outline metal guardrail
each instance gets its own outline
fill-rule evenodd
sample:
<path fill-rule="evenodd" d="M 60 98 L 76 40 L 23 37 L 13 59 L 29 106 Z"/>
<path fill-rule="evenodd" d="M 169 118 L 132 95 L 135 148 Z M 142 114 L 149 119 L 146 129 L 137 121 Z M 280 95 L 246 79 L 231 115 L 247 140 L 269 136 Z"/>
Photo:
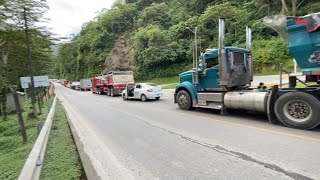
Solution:
<path fill-rule="evenodd" d="M 19 176 L 18 180 L 37 180 L 39 179 L 43 161 L 46 148 L 48 139 L 50 132 L 53 119 L 55 111 L 55 107 L 57 99 L 57 97 L 55 97 L 48 115 L 40 133 L 37 138 L 29 155 Z"/>

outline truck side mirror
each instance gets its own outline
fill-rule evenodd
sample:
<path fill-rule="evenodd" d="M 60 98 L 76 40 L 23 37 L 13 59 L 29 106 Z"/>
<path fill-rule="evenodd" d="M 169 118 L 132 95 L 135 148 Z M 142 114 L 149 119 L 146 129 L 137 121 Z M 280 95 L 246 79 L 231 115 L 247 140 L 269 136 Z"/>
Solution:
<path fill-rule="evenodd" d="M 200 59 L 199 62 L 199 66 L 202 70 L 203 66 L 202 59 Z"/>

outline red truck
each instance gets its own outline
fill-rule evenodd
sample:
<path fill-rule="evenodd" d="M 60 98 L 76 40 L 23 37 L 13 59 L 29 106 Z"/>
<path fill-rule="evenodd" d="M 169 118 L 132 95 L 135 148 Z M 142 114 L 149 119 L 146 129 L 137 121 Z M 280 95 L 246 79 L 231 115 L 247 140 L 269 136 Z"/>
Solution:
<path fill-rule="evenodd" d="M 64 79 L 60 80 L 60 81 L 62 85 L 67 86 L 67 84 L 71 81 Z"/>
<path fill-rule="evenodd" d="M 99 94 L 106 94 L 109 96 L 116 96 L 121 94 L 121 93 L 125 88 L 127 84 L 134 84 L 133 72 L 131 71 L 112 71 L 110 73 L 92 78 L 91 80 L 92 84 L 92 93 Z"/>

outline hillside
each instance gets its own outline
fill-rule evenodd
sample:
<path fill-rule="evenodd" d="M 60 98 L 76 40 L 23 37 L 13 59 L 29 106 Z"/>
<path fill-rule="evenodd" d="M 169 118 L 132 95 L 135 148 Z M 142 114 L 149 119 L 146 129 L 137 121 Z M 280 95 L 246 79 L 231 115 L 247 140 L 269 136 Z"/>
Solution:
<path fill-rule="evenodd" d="M 297 16 L 320 11 L 320 3 L 316 0 L 269 1 L 261 0 L 192 0 L 188 1 L 182 0 L 117 0 L 111 9 L 103 11 L 96 20 L 84 24 L 80 33 L 69 43 L 61 45 L 53 71 L 61 78 L 78 79 L 92 76 L 114 70 L 133 70 L 136 79 L 148 79 L 157 77 L 174 76 L 189 68 L 192 61 L 192 54 L 194 35 L 187 27 L 193 29 L 198 26 L 198 49 L 203 49 L 216 47 L 218 32 L 217 28 L 218 18 L 223 16 L 226 20 L 226 45 L 232 45 L 244 47 L 245 37 L 245 26 L 251 26 L 253 30 L 253 57 L 255 65 L 255 72 L 261 72 L 265 67 L 276 68 L 281 63 L 291 62 L 291 58 L 288 52 L 286 43 L 271 29 L 265 26 L 262 22 L 263 17 L 280 13 Z"/>
<path fill-rule="evenodd" d="M 114 47 L 113 48 L 109 53 L 106 59 L 104 64 L 105 68 L 102 72 L 102 74 L 106 74 L 111 71 L 114 70 L 132 70 L 134 61 L 133 54 L 133 45 L 128 33 L 126 33 L 120 37 L 115 43 Z"/>

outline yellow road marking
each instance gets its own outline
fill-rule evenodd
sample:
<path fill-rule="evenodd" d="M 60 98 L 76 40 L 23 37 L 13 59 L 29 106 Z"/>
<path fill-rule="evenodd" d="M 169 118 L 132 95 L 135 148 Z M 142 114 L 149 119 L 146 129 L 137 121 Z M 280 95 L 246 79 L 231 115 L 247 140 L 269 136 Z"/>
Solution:
<path fill-rule="evenodd" d="M 241 124 L 239 123 L 230 122 L 222 120 L 213 119 L 206 117 L 196 115 L 183 112 L 176 111 L 172 110 L 155 108 L 151 108 L 150 105 L 148 108 L 156 110 L 166 111 L 169 112 L 174 112 L 183 115 L 191 116 L 205 120 L 220 122 L 220 123 L 234 125 L 234 126 L 243 127 L 256 130 L 280 135 L 290 137 L 307 140 L 311 141 L 320 142 L 320 139 L 315 138 L 306 136 L 289 133 L 278 131 L 253 126 Z M 64 98 L 61 93 L 59 88 L 59 91 L 60 95 Z"/>

